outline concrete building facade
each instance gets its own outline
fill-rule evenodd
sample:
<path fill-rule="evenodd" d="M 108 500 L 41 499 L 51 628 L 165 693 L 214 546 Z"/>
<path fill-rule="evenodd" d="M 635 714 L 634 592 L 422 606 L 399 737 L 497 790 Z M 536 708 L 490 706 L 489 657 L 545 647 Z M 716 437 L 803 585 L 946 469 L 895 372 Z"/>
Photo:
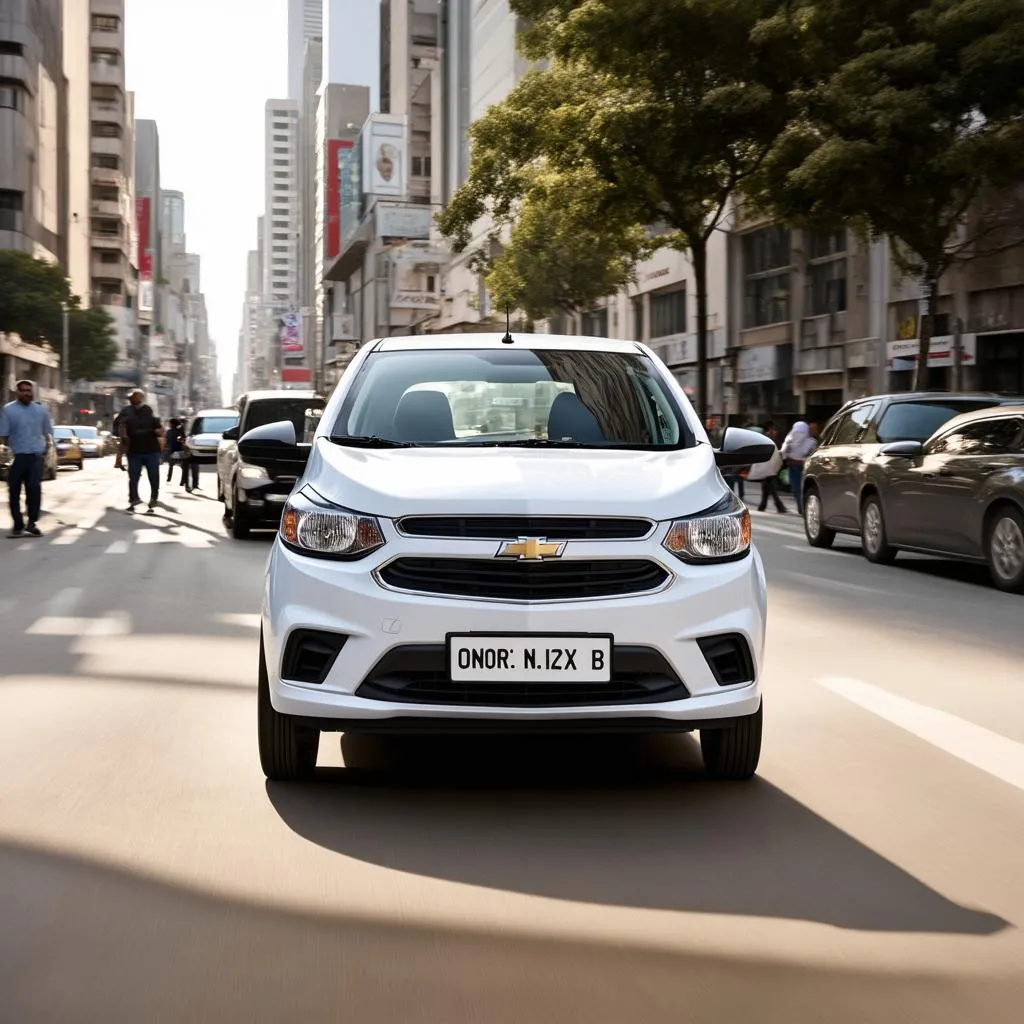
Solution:
<path fill-rule="evenodd" d="M 91 245 L 90 240 L 91 78 L 90 44 L 91 24 L 90 0 L 63 0 L 63 60 L 67 102 L 66 160 L 68 189 L 67 194 L 67 219 L 66 270 L 72 292 L 78 296 L 83 307 L 89 306 L 91 295 Z"/>
<path fill-rule="evenodd" d="M 288 97 L 299 103 L 302 99 L 306 46 L 309 41 L 321 39 L 323 34 L 323 0 L 288 0 L 287 44 L 288 48 Z"/>

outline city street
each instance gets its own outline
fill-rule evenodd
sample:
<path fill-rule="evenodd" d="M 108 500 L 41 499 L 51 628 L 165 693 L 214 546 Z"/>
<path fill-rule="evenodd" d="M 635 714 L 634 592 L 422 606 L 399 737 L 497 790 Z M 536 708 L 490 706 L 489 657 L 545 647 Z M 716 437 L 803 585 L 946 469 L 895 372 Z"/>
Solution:
<path fill-rule="evenodd" d="M 346 1021 L 355 1024 L 710 1024 L 724 1021 L 957 1024 L 1019 1022 L 1024 1004 L 1024 677 L 1024 599 L 994 591 L 983 569 L 904 555 L 891 567 L 871 566 L 848 539 L 826 552 L 807 548 L 796 514 L 754 513 L 754 533 L 767 567 L 771 599 L 765 683 L 765 744 L 759 777 L 749 784 L 705 782 L 695 738 L 498 740 L 322 738 L 319 780 L 306 788 L 265 783 L 256 750 L 257 607 L 271 534 L 233 542 L 224 529 L 210 471 L 196 496 L 168 486 L 158 516 L 126 515 L 126 478 L 104 458 L 44 486 L 43 539 L 0 540 L 0 1012 L 5 1023 Z"/>

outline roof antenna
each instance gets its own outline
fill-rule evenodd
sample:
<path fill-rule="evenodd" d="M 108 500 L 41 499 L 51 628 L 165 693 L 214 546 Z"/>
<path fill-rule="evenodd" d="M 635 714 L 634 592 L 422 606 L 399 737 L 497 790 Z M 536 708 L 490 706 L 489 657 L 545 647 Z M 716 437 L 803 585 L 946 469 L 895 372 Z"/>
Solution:
<path fill-rule="evenodd" d="M 513 344 L 515 339 L 511 336 L 510 321 L 510 307 L 506 304 L 506 332 L 502 339 L 501 338 L 503 344 Z"/>

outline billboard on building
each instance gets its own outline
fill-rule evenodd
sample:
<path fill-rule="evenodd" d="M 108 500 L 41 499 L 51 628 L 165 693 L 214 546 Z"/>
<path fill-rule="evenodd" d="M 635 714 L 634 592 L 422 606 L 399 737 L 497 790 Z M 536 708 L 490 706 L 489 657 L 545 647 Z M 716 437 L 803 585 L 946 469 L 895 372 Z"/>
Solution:
<path fill-rule="evenodd" d="M 304 348 L 302 334 L 302 321 L 298 312 L 292 311 L 285 314 L 281 318 L 280 341 L 282 355 L 290 356 L 299 356 L 303 354 Z"/>
<path fill-rule="evenodd" d="M 139 312 L 152 312 L 153 304 L 152 284 L 153 278 L 152 220 L 151 215 L 152 202 L 150 196 L 141 196 L 136 199 L 136 210 L 139 282 Z"/>
<path fill-rule="evenodd" d="M 340 228 L 340 250 L 344 250 L 359 224 L 362 215 L 363 197 L 362 158 L 363 147 L 361 140 L 351 147 L 339 149 L 338 156 L 339 212 Z"/>
<path fill-rule="evenodd" d="M 439 256 L 425 252 L 411 253 L 395 253 L 391 258 L 391 282 L 390 303 L 391 309 L 417 309 L 425 311 L 438 311 L 440 307 L 440 282 L 441 260 Z"/>
<path fill-rule="evenodd" d="M 388 204 L 378 204 L 375 210 L 377 233 L 380 238 L 402 238 L 412 240 L 429 240 L 432 216 L 432 208 L 425 206 L 400 206 Z"/>
<path fill-rule="evenodd" d="M 350 140 L 332 139 L 327 141 L 326 158 L 325 256 L 329 259 L 334 259 L 340 254 L 342 245 L 341 236 L 341 194 L 342 190 L 341 171 L 341 155 L 344 151 L 353 149 L 353 144 Z"/>
<path fill-rule="evenodd" d="M 407 125 L 404 117 L 397 118 L 386 115 L 373 114 L 367 122 L 362 135 L 363 161 L 363 181 L 366 194 L 381 197 L 403 198 L 406 194 L 407 168 Z"/>

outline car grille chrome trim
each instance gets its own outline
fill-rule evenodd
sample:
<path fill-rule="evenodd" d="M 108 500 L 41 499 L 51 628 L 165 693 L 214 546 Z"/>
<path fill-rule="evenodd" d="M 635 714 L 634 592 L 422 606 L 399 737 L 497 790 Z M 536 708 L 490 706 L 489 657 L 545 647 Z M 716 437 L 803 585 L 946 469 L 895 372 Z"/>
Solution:
<path fill-rule="evenodd" d="M 645 517 L 625 516 L 479 515 L 417 515 L 404 516 L 394 521 L 394 528 L 400 536 L 421 539 L 452 539 L 502 541 L 525 536 L 543 537 L 552 541 L 641 541 L 649 539 L 658 527 L 657 522 Z M 421 529 L 412 528 L 420 523 Z M 621 524 L 618 530 L 613 524 Z"/>
<path fill-rule="evenodd" d="M 438 599 L 524 605 L 580 603 L 649 596 L 665 590 L 674 582 L 675 576 L 662 562 L 652 558 L 586 558 L 539 562 L 521 561 L 502 561 L 489 557 L 428 556 L 404 554 L 396 556 L 374 570 L 371 575 L 379 586 L 393 592 Z M 614 580 L 608 579 L 604 593 L 570 593 L 574 586 L 582 590 L 601 585 L 579 577 L 595 572 L 604 563 L 608 572 L 615 566 L 621 570 L 620 579 L 623 589 L 614 588 Z M 442 589 L 430 584 L 432 570 L 442 574 L 447 566 L 449 585 Z M 398 577 L 397 566 L 402 562 L 419 564 L 406 566 L 406 571 L 413 575 L 404 581 Z M 535 593 L 523 597 L 525 586 L 553 592 L 549 596 Z M 508 593 L 496 592 L 499 585 L 508 588 Z M 560 593 L 553 591 L 559 582 L 564 586 Z M 646 582 L 640 575 L 644 566 L 647 571 Z M 518 594 L 512 589 L 517 582 L 521 584 Z M 632 575 L 621 567 L 625 565 L 632 569 Z M 489 580 L 480 578 L 489 575 Z"/>

